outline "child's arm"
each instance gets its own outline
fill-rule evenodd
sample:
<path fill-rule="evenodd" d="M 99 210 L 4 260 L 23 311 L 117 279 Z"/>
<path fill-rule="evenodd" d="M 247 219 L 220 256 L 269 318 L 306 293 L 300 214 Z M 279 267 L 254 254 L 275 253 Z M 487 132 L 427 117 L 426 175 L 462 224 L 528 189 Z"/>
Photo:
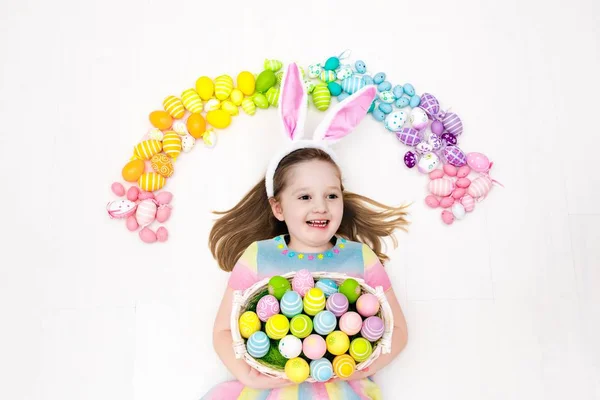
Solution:
<path fill-rule="evenodd" d="M 239 381 L 246 386 L 257 389 L 268 389 L 286 386 L 293 383 L 288 380 L 274 378 L 261 374 L 254 370 L 242 359 L 236 359 L 233 348 L 233 342 L 230 327 L 230 318 L 232 306 L 233 290 L 228 286 L 225 292 L 216 317 L 213 330 L 213 346 L 219 357 L 228 369 L 235 377 Z"/>

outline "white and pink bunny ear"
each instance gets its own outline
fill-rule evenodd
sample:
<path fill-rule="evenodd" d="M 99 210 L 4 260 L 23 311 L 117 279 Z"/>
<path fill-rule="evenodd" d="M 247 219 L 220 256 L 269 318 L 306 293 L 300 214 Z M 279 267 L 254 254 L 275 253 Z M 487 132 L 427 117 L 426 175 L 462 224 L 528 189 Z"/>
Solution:
<path fill-rule="evenodd" d="M 279 101 L 279 112 L 284 128 L 284 133 L 287 138 L 293 141 L 301 139 L 303 135 L 304 124 L 307 111 L 307 96 L 298 66 L 294 63 L 290 63 L 283 77 L 281 85 L 281 91 Z"/>
<path fill-rule="evenodd" d="M 316 129 L 313 136 L 313 140 L 318 141 L 323 140 L 333 144 L 348 134 L 358 125 L 367 114 L 377 94 L 376 86 L 370 85 L 363 88 L 352 95 L 345 99 L 334 107 Z"/>

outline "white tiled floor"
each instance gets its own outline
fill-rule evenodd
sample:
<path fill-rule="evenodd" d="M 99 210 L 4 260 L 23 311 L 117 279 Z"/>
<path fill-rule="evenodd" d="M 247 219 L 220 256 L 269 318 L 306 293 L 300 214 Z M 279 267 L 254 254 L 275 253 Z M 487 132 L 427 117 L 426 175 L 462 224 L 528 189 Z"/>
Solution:
<path fill-rule="evenodd" d="M 213 210 L 230 208 L 259 179 L 269 157 L 283 142 L 274 110 L 236 117 L 231 127 L 220 133 L 216 149 L 197 148 L 179 159 L 168 189 L 175 193 L 168 244 L 145 246 L 118 221 L 108 220 L 103 207 L 113 197 L 109 190 L 136 141 L 146 132 L 148 112 L 161 107 L 162 98 L 192 86 L 199 75 L 235 74 L 244 68 L 259 73 L 264 58 L 296 60 L 304 66 L 349 48 L 375 72 L 384 70 L 393 83 L 413 82 L 418 92 L 430 91 L 462 117 L 466 128 L 460 144 L 467 151 L 482 151 L 495 161 L 493 176 L 507 187 L 497 189 L 466 219 L 448 228 L 440 222 L 439 213 L 423 206 L 427 179 L 401 165 L 405 148 L 380 126 L 369 119 L 338 145 L 348 189 L 390 204 L 412 202 L 410 232 L 398 234 L 400 247 L 390 251 L 389 272 L 409 324 L 409 343 L 404 352 L 376 377 L 387 399 L 562 399 L 600 400 L 600 212 L 596 207 L 600 186 L 596 159 L 600 141 L 598 121 L 600 11 L 597 0 L 458 2 L 308 1 L 288 10 L 277 1 L 212 3 L 121 1 L 1 2 L 0 146 L 3 150 L 0 235 L 0 398 L 14 400 L 131 400 L 198 399 L 215 384 L 231 378 L 211 347 L 212 323 L 228 275 L 217 268 L 206 246 Z M 308 115 L 307 130 L 314 129 L 324 116 L 313 109 Z"/>

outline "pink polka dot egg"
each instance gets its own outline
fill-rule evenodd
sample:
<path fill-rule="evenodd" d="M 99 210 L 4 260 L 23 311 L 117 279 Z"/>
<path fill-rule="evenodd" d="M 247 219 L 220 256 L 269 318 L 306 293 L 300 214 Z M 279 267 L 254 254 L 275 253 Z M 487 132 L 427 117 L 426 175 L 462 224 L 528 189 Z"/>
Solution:
<path fill-rule="evenodd" d="M 257 305 L 256 312 L 258 316 L 261 321 L 265 322 L 272 316 L 279 313 L 280 309 L 279 303 L 277 299 L 272 295 L 267 295 L 262 297 L 259 301 Z"/>
<path fill-rule="evenodd" d="M 340 330 L 350 336 L 354 335 L 361 331 L 362 325 L 363 325 L 363 321 L 360 315 L 355 312 L 351 311 L 342 315 L 339 321 L 339 326 Z"/>
<path fill-rule="evenodd" d="M 303 269 L 298 271 L 292 280 L 292 286 L 293 290 L 299 293 L 302 297 L 311 289 L 315 286 L 315 283 L 311 273 L 307 269 Z"/>
<path fill-rule="evenodd" d="M 365 293 L 359 297 L 356 303 L 356 308 L 359 314 L 365 317 L 369 317 L 375 315 L 379 311 L 380 305 L 378 300 L 376 296 L 369 293 Z"/>

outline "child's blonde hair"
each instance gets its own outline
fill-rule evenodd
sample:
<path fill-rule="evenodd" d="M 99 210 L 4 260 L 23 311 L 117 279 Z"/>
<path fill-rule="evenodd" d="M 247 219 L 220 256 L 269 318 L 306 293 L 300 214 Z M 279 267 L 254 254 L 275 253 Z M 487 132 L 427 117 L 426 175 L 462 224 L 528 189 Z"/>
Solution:
<path fill-rule="evenodd" d="M 279 235 L 288 233 L 286 224 L 276 219 L 270 207 L 265 185 L 265 180 L 261 179 L 244 197 L 236 206 L 229 210 L 213 213 L 223 216 L 215 222 L 209 236 L 209 247 L 220 268 L 226 271 L 231 271 L 237 261 L 249 245 L 256 241 L 272 238 Z M 345 191 L 342 184 L 344 210 L 342 220 L 337 233 L 341 237 L 369 245 L 383 263 L 389 259 L 381 250 L 383 237 L 391 237 L 395 248 L 398 244 L 393 232 L 397 229 L 405 230 L 408 224 L 406 206 L 390 207 L 358 194 Z M 314 148 L 303 148 L 289 154 L 280 161 L 274 176 L 274 197 L 278 200 L 278 194 L 284 189 L 289 171 L 297 164 L 308 161 L 317 160 L 328 162 L 336 167 L 341 180 L 341 171 L 326 151 Z"/>

